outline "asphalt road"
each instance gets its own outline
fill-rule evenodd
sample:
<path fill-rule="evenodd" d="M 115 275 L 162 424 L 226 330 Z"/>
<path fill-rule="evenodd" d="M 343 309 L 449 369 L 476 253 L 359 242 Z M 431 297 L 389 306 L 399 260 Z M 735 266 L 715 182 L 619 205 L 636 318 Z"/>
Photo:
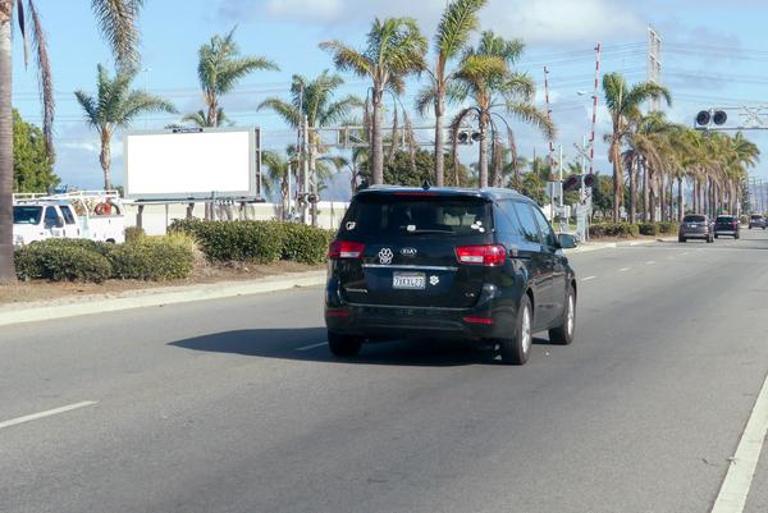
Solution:
<path fill-rule="evenodd" d="M 668 243 L 579 254 L 571 258 L 580 277 L 577 340 L 571 347 L 550 346 L 542 337 L 526 367 L 502 367 L 485 353 L 459 345 L 390 343 L 367 347 L 356 361 L 334 362 L 324 345 L 319 288 L 142 310 L 3 328 L 0 338 L 0 512 L 32 512 L 186 512 L 373 512 L 674 513 L 709 512 L 768 369 L 768 233 L 745 230 L 741 241 Z M 762 456 L 746 512 L 763 513 L 768 510 L 768 455 Z M 73 409 L 9 426 L 8 421 L 70 405 Z"/>

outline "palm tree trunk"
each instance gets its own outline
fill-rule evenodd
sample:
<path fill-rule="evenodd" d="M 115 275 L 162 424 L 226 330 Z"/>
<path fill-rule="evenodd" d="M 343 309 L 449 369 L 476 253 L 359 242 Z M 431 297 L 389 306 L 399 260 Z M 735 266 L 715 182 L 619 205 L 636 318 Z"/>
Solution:
<path fill-rule="evenodd" d="M 629 213 L 629 220 L 632 224 L 636 221 L 637 199 L 637 178 L 638 170 L 636 165 L 637 161 L 634 157 L 630 162 L 629 175 L 630 196 Z"/>
<path fill-rule="evenodd" d="M 487 112 L 483 112 L 480 117 L 479 124 L 480 139 L 479 144 L 479 187 L 482 188 L 488 187 L 488 143 L 487 138 L 488 116 Z"/>
<path fill-rule="evenodd" d="M 438 85 L 435 101 L 435 146 L 434 150 L 435 172 L 435 180 L 438 187 L 444 186 L 444 168 L 445 164 L 444 147 L 444 137 L 443 124 L 445 104 L 445 93 L 443 87 Z"/>
<path fill-rule="evenodd" d="M 659 204 L 660 214 L 659 221 L 665 221 L 666 219 L 665 211 L 666 203 L 666 189 L 665 178 L 661 171 L 658 178 L 659 184 Z"/>
<path fill-rule="evenodd" d="M 317 199 L 319 199 L 318 192 L 317 163 L 317 154 L 316 141 L 312 141 L 309 151 L 310 182 L 311 193 L 314 194 Z M 312 226 L 317 226 L 318 218 L 318 211 L 317 202 L 310 203 L 310 213 Z"/>
<path fill-rule="evenodd" d="M 13 160 L 13 129 L 11 92 L 12 88 L 11 43 L 11 18 L 5 18 L 0 21 L 0 283 L 12 282 L 16 280 L 14 261 L 13 234 L 13 209 L 12 200 L 14 175 Z M 8 0 L 3 0 L 3 8 L 1 16 L 10 15 L 12 5 Z"/>
<path fill-rule="evenodd" d="M 372 172 L 373 184 L 384 184 L 383 159 L 383 138 L 382 127 L 383 107 L 382 103 L 384 90 L 379 84 L 374 84 L 374 90 L 372 96 L 373 118 L 371 149 L 372 159 Z"/>
<path fill-rule="evenodd" d="M 667 180 L 667 198 L 669 198 L 667 201 L 667 221 L 672 221 L 675 217 L 675 180 L 671 175 Z"/>
<path fill-rule="evenodd" d="M 109 190 L 112 188 L 111 175 L 111 131 L 107 128 L 102 128 L 100 133 L 101 139 L 100 163 L 103 171 L 104 179 L 104 184 L 105 190 Z"/>
<path fill-rule="evenodd" d="M 612 141 L 610 150 L 613 166 L 613 186 L 614 192 L 613 219 L 614 223 L 620 221 L 620 210 L 622 202 L 623 190 L 621 163 L 621 159 L 618 142 L 616 142 L 614 136 L 614 141 Z"/>
<path fill-rule="evenodd" d="M 649 203 L 650 200 L 649 193 L 648 170 L 646 165 L 643 165 L 643 186 L 642 184 L 643 192 L 643 221 L 648 222 L 650 218 Z"/>
<path fill-rule="evenodd" d="M 677 210 L 678 208 L 677 217 L 677 223 L 682 222 L 684 214 L 684 210 L 683 187 L 683 180 L 682 176 L 678 176 L 678 188 L 677 203 L 678 201 Z"/>
<path fill-rule="evenodd" d="M 218 98 L 214 95 L 209 95 L 207 99 L 208 101 L 207 124 L 210 127 L 214 127 L 218 126 Z"/>
<path fill-rule="evenodd" d="M 657 221 L 656 208 L 656 196 L 657 196 L 655 188 L 655 179 L 649 184 L 651 185 L 650 198 L 650 217 L 649 221 L 653 223 Z"/>

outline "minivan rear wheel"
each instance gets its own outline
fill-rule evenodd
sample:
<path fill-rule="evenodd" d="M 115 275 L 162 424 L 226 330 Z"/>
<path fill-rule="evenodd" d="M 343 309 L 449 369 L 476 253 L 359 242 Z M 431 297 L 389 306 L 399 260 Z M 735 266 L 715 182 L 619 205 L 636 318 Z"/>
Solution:
<path fill-rule="evenodd" d="M 328 342 L 330 351 L 334 356 L 341 357 L 352 357 L 358 355 L 361 349 L 363 341 L 362 337 L 341 334 L 333 332 L 328 332 Z"/>
<path fill-rule="evenodd" d="M 533 339 L 533 312 L 529 298 L 525 295 L 519 305 L 517 318 L 515 322 L 512 335 L 499 341 L 501 361 L 505 363 L 515 365 L 522 365 L 526 363 L 529 357 Z"/>
<path fill-rule="evenodd" d="M 559 326 L 549 330 L 550 343 L 561 345 L 568 345 L 572 343 L 575 331 L 576 307 L 576 298 L 572 288 L 569 285 L 567 292 L 565 306 L 561 322 Z"/>

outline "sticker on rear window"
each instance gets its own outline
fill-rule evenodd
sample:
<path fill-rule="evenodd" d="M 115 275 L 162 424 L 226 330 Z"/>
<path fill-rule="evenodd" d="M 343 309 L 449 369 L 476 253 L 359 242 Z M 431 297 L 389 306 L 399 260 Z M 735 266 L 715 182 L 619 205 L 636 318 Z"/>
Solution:
<path fill-rule="evenodd" d="M 346 223 L 346 230 L 351 231 L 355 229 L 356 227 L 356 222 L 352 221 Z"/>

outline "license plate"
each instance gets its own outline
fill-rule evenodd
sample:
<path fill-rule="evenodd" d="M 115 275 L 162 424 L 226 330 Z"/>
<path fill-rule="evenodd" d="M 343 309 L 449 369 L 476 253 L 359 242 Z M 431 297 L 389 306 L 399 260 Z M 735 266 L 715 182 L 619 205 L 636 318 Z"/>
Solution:
<path fill-rule="evenodd" d="M 416 273 L 394 272 L 393 275 L 393 289 L 406 290 L 424 290 L 426 287 L 426 275 L 423 273 Z"/>

